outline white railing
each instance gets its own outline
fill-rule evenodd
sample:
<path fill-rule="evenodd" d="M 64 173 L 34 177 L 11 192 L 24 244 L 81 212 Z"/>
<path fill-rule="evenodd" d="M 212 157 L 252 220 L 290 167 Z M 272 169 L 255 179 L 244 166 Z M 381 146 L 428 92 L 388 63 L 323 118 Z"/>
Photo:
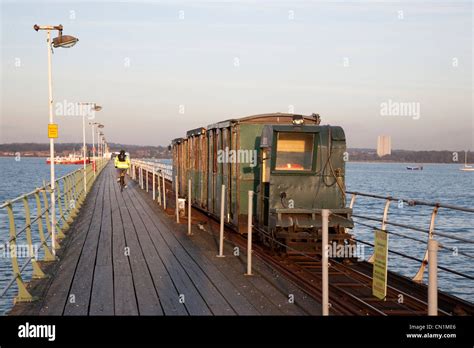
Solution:
<path fill-rule="evenodd" d="M 156 173 L 163 173 L 166 180 L 173 181 L 172 172 L 172 166 L 171 164 L 156 162 L 141 160 L 132 159 L 131 161 L 131 165 L 136 167 L 137 168 L 142 168 L 150 172 L 153 172 L 153 168 L 154 169 Z"/>

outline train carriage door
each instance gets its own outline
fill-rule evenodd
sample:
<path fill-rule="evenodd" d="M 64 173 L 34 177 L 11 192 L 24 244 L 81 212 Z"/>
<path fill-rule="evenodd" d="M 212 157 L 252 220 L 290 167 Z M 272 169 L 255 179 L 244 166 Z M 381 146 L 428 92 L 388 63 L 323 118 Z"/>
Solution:
<path fill-rule="evenodd" d="M 237 218 L 239 216 L 236 213 L 236 202 L 237 198 L 236 194 L 237 188 L 237 160 L 231 163 L 229 188 L 228 192 L 230 205 L 230 219 L 236 226 L 238 222 Z M 237 132 L 236 125 L 232 124 L 230 128 L 231 136 L 231 141 L 230 148 L 236 152 L 237 148 Z"/>
<path fill-rule="evenodd" d="M 215 155 L 216 153 L 216 158 L 217 172 L 216 176 L 214 201 L 215 203 L 214 211 L 218 216 L 220 213 L 220 206 L 221 200 L 220 198 L 221 186 L 223 182 L 223 166 L 222 155 L 220 157 L 219 154 L 222 154 L 223 147 L 223 134 L 222 129 L 216 128 L 216 141 L 217 145 Z"/>
<path fill-rule="evenodd" d="M 201 188 L 201 205 L 203 208 L 207 208 L 207 186 L 208 182 L 207 180 L 208 176 L 207 167 L 208 145 L 207 131 L 203 130 L 203 134 L 201 136 L 201 168 L 202 174 L 201 181 L 202 179 Z"/>
<path fill-rule="evenodd" d="M 216 212 L 216 186 L 218 174 L 217 152 L 218 145 L 217 136 L 217 130 L 213 128 L 212 133 L 212 179 L 211 200 L 211 212 L 214 213 Z"/>
<path fill-rule="evenodd" d="M 190 178 L 191 182 L 191 187 L 195 181 L 194 179 L 195 171 L 195 138 L 196 137 L 192 136 L 188 138 L 189 146 L 189 158 L 188 175 L 186 179 L 186 187 L 185 196 L 187 196 L 188 190 L 188 181 Z M 192 196 L 188 198 L 192 204 L 193 198 Z"/>
<path fill-rule="evenodd" d="M 267 125 L 263 128 L 261 137 L 260 142 L 260 159 L 261 163 L 260 184 L 260 190 L 261 198 L 259 202 L 260 204 L 259 209 L 259 220 L 264 224 L 262 225 L 268 226 L 269 207 L 270 185 L 271 154 L 271 148 L 273 131 L 272 126 Z"/>
<path fill-rule="evenodd" d="M 213 143 L 214 139 L 213 134 L 213 130 L 211 129 L 207 131 L 207 139 L 208 139 L 207 143 L 208 147 L 207 168 L 208 177 L 207 194 L 207 206 L 209 211 L 212 212 L 213 210 L 213 206 L 212 202 L 213 196 L 213 182 L 214 170 Z"/>
<path fill-rule="evenodd" d="M 190 177 L 192 181 L 191 182 L 191 203 L 195 203 L 197 199 L 197 188 L 199 180 L 198 174 L 199 162 L 198 141 L 198 136 L 193 135 L 192 140 L 193 154 L 192 173 Z"/>
<path fill-rule="evenodd" d="M 229 222 L 230 200 L 229 191 L 230 185 L 230 181 L 231 163 L 230 158 L 232 157 L 226 155 L 230 150 L 230 138 L 231 136 L 230 127 L 220 129 L 222 130 L 222 152 L 223 156 L 221 156 L 222 160 L 222 184 L 224 184 L 226 188 L 225 215 L 228 219 Z"/>
<path fill-rule="evenodd" d="M 179 179 L 179 184 L 178 191 L 180 195 L 182 195 L 186 192 L 185 190 L 186 186 L 185 184 L 186 178 L 188 174 L 189 168 L 189 143 L 188 139 L 184 139 L 183 154 L 183 169 L 180 174 Z"/>
<path fill-rule="evenodd" d="M 182 194 L 183 196 L 187 196 L 188 179 L 190 178 L 192 170 L 192 161 L 193 157 L 192 148 L 192 138 L 188 138 L 187 141 L 187 154 L 186 152 L 187 160 L 186 172 L 184 176 L 183 174 L 182 180 L 183 186 Z"/>

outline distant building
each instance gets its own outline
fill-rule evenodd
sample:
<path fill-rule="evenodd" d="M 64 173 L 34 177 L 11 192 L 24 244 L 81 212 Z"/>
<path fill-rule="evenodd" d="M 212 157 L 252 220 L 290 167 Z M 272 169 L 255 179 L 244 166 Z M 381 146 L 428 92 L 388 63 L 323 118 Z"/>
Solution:
<path fill-rule="evenodd" d="M 391 154 L 391 136 L 381 135 L 379 137 L 378 135 L 377 148 L 377 155 L 380 157 Z"/>

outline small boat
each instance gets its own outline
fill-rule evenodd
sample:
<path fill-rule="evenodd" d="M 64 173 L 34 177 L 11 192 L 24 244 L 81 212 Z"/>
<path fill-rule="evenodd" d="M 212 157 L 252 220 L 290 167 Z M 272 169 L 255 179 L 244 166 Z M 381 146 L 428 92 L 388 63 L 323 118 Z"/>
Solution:
<path fill-rule="evenodd" d="M 474 167 L 470 165 L 467 165 L 467 151 L 465 151 L 465 159 L 464 166 L 460 168 L 459 169 L 459 170 L 464 171 L 474 171 Z"/>
<path fill-rule="evenodd" d="M 409 170 L 423 170 L 423 166 L 407 166 L 406 169 Z"/>
<path fill-rule="evenodd" d="M 84 159 L 83 157 L 79 157 L 74 154 L 75 155 L 70 154 L 69 156 L 65 157 L 66 156 L 61 157 L 59 156 L 55 157 L 54 162 L 55 164 L 66 165 L 77 165 L 82 164 L 84 163 Z M 51 163 L 51 159 L 47 157 L 46 163 L 49 164 Z M 91 162 L 89 158 L 86 158 L 85 163 L 88 164 Z"/>

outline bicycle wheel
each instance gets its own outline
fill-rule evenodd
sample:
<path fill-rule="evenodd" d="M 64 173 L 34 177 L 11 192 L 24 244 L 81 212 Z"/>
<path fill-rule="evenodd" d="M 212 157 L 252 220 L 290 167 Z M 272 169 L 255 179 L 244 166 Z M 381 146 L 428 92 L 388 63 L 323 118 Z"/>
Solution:
<path fill-rule="evenodd" d="M 123 175 L 121 175 L 120 178 L 120 183 L 121 191 L 122 193 L 125 185 L 125 180 Z"/>

